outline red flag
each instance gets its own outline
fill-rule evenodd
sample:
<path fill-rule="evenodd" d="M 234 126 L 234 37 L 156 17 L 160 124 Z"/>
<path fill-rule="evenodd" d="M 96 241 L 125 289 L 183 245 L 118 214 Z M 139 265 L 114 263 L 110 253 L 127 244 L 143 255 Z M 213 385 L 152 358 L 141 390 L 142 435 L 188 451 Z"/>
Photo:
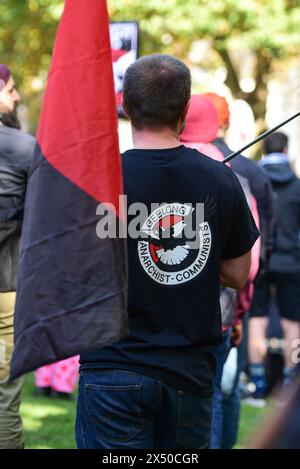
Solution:
<path fill-rule="evenodd" d="M 67 0 L 57 36 L 54 53 L 38 134 L 38 140 L 44 155 L 53 166 L 75 184 L 97 200 L 109 202 L 118 208 L 118 196 L 122 191 L 122 184 L 119 153 L 112 65 L 109 31 L 109 21 L 105 0 Z"/>
<path fill-rule="evenodd" d="M 96 233 L 97 218 L 96 211 L 99 203 L 112 203 L 118 216 L 118 198 L 122 191 L 121 164 L 118 143 L 117 124 L 107 8 L 105 0 L 66 0 L 65 8 L 58 31 L 38 132 L 38 146 L 28 184 L 21 249 L 15 323 L 15 349 L 11 369 L 11 376 L 15 377 L 46 364 L 117 341 L 127 333 L 125 242 L 119 239 L 98 239 Z"/>

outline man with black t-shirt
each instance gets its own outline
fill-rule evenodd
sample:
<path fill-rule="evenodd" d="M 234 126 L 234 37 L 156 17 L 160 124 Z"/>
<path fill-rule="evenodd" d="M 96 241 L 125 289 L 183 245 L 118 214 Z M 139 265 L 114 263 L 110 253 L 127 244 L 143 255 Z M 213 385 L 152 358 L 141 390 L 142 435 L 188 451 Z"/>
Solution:
<path fill-rule="evenodd" d="M 114 345 L 81 356 L 81 372 L 77 410 L 76 435 L 78 448 L 169 448 L 205 448 L 209 446 L 210 438 L 212 398 L 215 364 L 212 352 L 222 339 L 219 300 L 220 284 L 234 288 L 241 288 L 247 279 L 250 266 L 250 251 L 259 234 L 238 181 L 230 168 L 180 144 L 179 137 L 183 129 L 190 99 L 191 79 L 189 70 L 182 62 L 165 55 L 153 55 L 141 58 L 127 70 L 124 83 L 124 108 L 132 124 L 134 148 L 123 155 L 124 184 L 129 206 L 139 203 L 147 207 L 148 214 L 142 220 L 138 237 L 128 235 L 129 291 L 128 305 L 130 325 L 129 337 Z M 130 225 L 133 215 L 127 218 Z"/>

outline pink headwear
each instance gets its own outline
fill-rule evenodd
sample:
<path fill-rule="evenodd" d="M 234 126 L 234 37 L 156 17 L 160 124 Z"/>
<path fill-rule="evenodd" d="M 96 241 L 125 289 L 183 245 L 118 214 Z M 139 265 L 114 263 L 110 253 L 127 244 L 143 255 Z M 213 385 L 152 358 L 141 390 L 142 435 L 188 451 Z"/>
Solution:
<path fill-rule="evenodd" d="M 216 110 L 212 103 L 207 98 L 202 95 L 192 95 L 190 105 L 187 116 L 184 130 L 180 138 L 182 142 L 194 142 L 211 143 L 217 136 L 219 126 L 218 121 L 218 115 Z"/>

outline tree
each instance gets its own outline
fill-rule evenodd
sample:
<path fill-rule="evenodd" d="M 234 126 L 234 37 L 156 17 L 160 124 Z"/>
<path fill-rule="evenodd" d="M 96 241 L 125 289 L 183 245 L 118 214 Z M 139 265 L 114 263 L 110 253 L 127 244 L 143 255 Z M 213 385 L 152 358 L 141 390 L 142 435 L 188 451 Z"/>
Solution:
<path fill-rule="evenodd" d="M 213 49 L 217 54 L 227 70 L 226 84 L 230 87 L 234 97 L 244 99 L 251 105 L 256 119 L 264 119 L 267 94 L 267 84 L 273 68 L 277 61 L 294 56 L 300 52 L 299 30 L 300 18 L 300 2 L 296 0 L 187 0 L 146 0 L 110 0 L 111 15 L 112 19 L 138 19 L 141 23 L 143 52 L 164 51 L 177 54 L 186 59 L 192 42 L 201 38 L 210 40 Z M 241 88 L 241 60 L 245 54 L 251 54 L 253 66 L 252 74 L 254 86 L 252 90 L 247 92 Z M 165 37 L 169 38 L 169 44 L 165 44 Z"/>
<path fill-rule="evenodd" d="M 209 40 L 213 52 L 207 62 L 200 65 L 208 68 L 217 64 L 224 64 L 227 70 L 226 84 L 230 87 L 234 97 L 246 99 L 254 111 L 256 119 L 264 119 L 268 82 L 276 64 L 298 54 L 300 50 L 299 32 L 300 16 L 300 0 L 137 0 L 108 0 L 111 20 L 139 20 L 141 30 L 141 53 L 163 52 L 173 54 L 188 61 L 192 43 L 200 39 Z M 63 0 L 3 0 L 0 4 L 0 53 L 1 61 L 10 64 L 30 107 L 32 127 L 36 126 L 37 112 L 40 105 L 41 85 L 45 80 L 49 66 L 57 24 L 63 7 Z M 243 66 L 246 57 L 250 58 L 253 89 L 246 91 L 241 84 Z"/>
<path fill-rule="evenodd" d="M 62 10 L 63 2 L 60 0 L 11 0 L 0 2 L 0 59 L 1 63 L 6 63 L 11 68 L 12 72 L 26 104 L 28 104 L 30 122 L 32 131 L 35 131 L 41 102 L 41 96 L 50 63 L 56 28 Z"/>

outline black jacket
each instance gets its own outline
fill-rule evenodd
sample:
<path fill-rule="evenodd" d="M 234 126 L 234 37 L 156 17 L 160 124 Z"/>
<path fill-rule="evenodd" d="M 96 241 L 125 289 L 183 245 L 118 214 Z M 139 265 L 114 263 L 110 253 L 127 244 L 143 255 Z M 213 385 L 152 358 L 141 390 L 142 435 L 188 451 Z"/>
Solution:
<path fill-rule="evenodd" d="M 275 272 L 280 272 L 291 273 L 300 271 L 300 181 L 295 175 L 291 168 L 285 155 L 281 154 L 272 154 L 266 156 L 260 163 L 261 168 L 271 181 L 274 195 L 275 207 L 275 230 L 274 245 L 269 266 L 269 270 Z"/>
<path fill-rule="evenodd" d="M 260 223 L 261 243 L 260 266 L 260 274 L 267 270 L 267 266 L 271 255 L 273 243 L 274 229 L 274 214 L 273 193 L 270 181 L 266 174 L 259 168 L 257 164 L 242 155 L 237 155 L 231 162 L 232 169 L 243 176 L 248 179 L 251 191 L 256 200 Z M 213 143 L 216 145 L 226 158 L 232 152 L 222 138 L 218 138 Z"/>
<path fill-rule="evenodd" d="M 24 208 L 27 180 L 32 158 L 34 153 L 35 143 L 35 139 L 29 135 L 15 129 L 4 126 L 0 122 L 0 292 L 16 291 L 16 282 L 19 246 Z"/>

